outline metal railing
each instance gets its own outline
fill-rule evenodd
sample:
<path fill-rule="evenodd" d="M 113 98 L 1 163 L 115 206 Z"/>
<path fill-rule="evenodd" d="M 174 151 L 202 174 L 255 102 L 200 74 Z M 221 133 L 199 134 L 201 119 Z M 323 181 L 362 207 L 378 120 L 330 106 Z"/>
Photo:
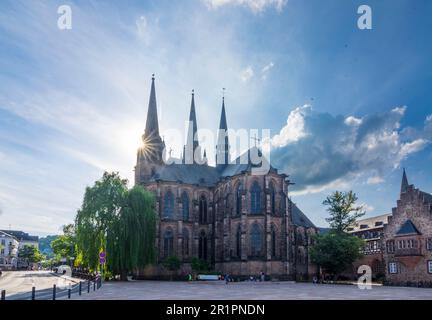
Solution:
<path fill-rule="evenodd" d="M 40 290 L 36 290 L 36 287 L 32 287 L 31 292 L 20 293 L 16 294 L 6 297 L 6 290 L 1 290 L 0 295 L 0 300 L 48 300 L 67 299 L 71 299 L 72 295 L 77 295 L 81 296 L 83 292 L 89 293 L 100 289 L 102 285 L 102 279 L 100 276 L 96 276 L 94 280 L 90 280 L 82 281 L 74 285 L 64 286 L 58 287 L 55 283 L 52 288 L 48 288 Z"/>

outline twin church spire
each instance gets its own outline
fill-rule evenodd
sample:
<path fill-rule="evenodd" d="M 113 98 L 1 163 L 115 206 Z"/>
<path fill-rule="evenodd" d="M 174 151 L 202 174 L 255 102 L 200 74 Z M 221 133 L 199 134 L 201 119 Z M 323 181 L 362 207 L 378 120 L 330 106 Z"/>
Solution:
<path fill-rule="evenodd" d="M 182 162 L 185 164 L 207 164 L 206 149 L 202 156 L 198 138 L 198 129 L 196 116 L 195 99 L 195 93 L 192 89 L 191 105 L 190 109 L 188 130 L 186 140 L 185 146 L 184 144 Z M 145 132 L 143 138 L 144 146 L 148 145 L 152 145 L 154 149 L 157 149 L 157 158 L 162 159 L 162 152 L 165 147 L 165 145 L 160 136 L 159 131 L 155 85 L 155 79 L 153 74 L 147 116 Z M 216 163 L 217 167 L 223 167 L 224 165 L 229 163 L 229 144 L 227 130 L 228 131 L 225 108 L 225 99 L 223 96 L 222 103 L 222 108 L 218 133 L 218 137 L 216 149 Z"/>

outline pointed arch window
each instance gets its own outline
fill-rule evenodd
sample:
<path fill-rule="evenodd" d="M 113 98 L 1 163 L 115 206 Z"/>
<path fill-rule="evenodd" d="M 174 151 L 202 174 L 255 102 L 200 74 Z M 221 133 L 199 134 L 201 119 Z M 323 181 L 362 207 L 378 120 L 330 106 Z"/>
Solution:
<path fill-rule="evenodd" d="M 271 231 L 271 255 L 273 258 L 276 257 L 276 231 L 274 226 L 272 224 Z"/>
<path fill-rule="evenodd" d="M 241 227 L 240 223 L 237 228 L 236 235 L 236 257 L 241 258 Z"/>
<path fill-rule="evenodd" d="M 251 193 L 251 213 L 254 214 L 259 214 L 262 212 L 261 207 L 261 189 L 257 181 L 255 181 L 252 186 L 250 193 Z"/>
<path fill-rule="evenodd" d="M 189 255 L 189 232 L 186 228 L 184 229 L 183 230 L 183 250 L 182 252 L 184 257 L 190 256 Z"/>
<path fill-rule="evenodd" d="M 163 217 L 166 218 L 173 218 L 174 212 L 174 196 L 172 192 L 171 191 L 167 191 L 164 196 L 164 200 Z"/>
<path fill-rule="evenodd" d="M 203 224 L 207 223 L 207 200 L 205 196 L 204 195 L 200 197 L 199 204 L 199 223 Z"/>
<path fill-rule="evenodd" d="M 276 212 L 276 201 L 275 190 L 273 182 L 271 182 L 269 187 L 270 191 L 270 206 L 271 214 L 273 214 L 273 216 Z"/>
<path fill-rule="evenodd" d="M 207 260 L 207 237 L 204 231 L 203 230 L 200 234 L 199 241 L 199 248 L 198 253 L 199 259 L 206 260 Z"/>
<path fill-rule="evenodd" d="M 251 256 L 256 257 L 257 257 L 262 255 L 263 247 L 263 237 L 261 229 L 258 224 L 253 224 L 252 227 L 250 235 L 251 243 Z"/>
<path fill-rule="evenodd" d="M 189 219 L 189 197 L 187 193 L 185 192 L 183 192 L 182 197 L 182 216 L 184 221 L 188 221 Z"/>
<path fill-rule="evenodd" d="M 242 186 L 243 185 L 239 184 L 236 190 L 236 215 L 239 216 L 241 215 L 242 207 Z"/>
<path fill-rule="evenodd" d="M 173 242 L 174 244 L 173 237 L 173 233 L 171 229 L 167 229 L 164 234 L 164 256 L 165 258 L 169 257 L 173 255 Z"/>

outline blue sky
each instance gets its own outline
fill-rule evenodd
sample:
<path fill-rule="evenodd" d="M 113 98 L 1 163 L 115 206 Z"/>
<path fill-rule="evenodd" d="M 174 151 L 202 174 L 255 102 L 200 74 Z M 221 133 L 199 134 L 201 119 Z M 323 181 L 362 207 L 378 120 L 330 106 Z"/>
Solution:
<path fill-rule="evenodd" d="M 227 125 L 234 129 L 247 128 L 270 129 L 272 134 L 272 162 L 289 174 L 296 183 L 291 192 L 293 199 L 318 226 L 325 226 L 326 212 L 321 203 L 327 194 L 337 189 L 355 191 L 371 216 L 390 212 L 397 200 L 402 168 L 406 166 L 410 182 L 426 191 L 432 192 L 432 116 L 432 99 L 429 91 L 432 85 L 431 1 L 255 0 L 188 0 L 177 2 L 157 1 L 0 1 L 0 228 L 22 229 L 40 235 L 58 233 L 62 224 L 71 223 L 80 205 L 85 187 L 101 176 L 104 170 L 116 170 L 132 182 L 136 153 L 144 128 L 151 75 L 155 73 L 161 132 L 174 128 L 183 130 L 188 115 L 191 88 L 195 88 L 198 127 L 215 130 L 218 124 L 222 87 L 226 88 Z M 357 9 L 362 3 L 372 7 L 373 30 L 357 29 Z M 72 30 L 59 30 L 57 8 L 65 3 L 72 7 Z M 167 143 L 178 156 L 182 147 L 168 139 Z M 212 146 L 207 145 L 210 155 Z"/>

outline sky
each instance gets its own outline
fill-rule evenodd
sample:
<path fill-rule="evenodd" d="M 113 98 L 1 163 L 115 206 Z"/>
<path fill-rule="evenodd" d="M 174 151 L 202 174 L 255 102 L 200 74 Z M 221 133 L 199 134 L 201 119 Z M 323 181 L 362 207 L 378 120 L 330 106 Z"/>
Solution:
<path fill-rule="evenodd" d="M 190 106 L 191 90 L 195 90 L 196 113 L 199 128 L 215 131 L 219 123 L 223 87 L 228 125 L 232 129 L 270 129 L 271 162 L 294 182 L 289 195 L 317 226 L 326 226 L 327 213 L 321 202 L 334 190 L 354 190 L 369 216 L 390 213 L 398 198 L 403 167 L 407 169 L 409 182 L 427 192 L 432 192 L 432 100 L 430 90 L 432 86 L 432 2 L 427 0 L 346 1 L 342 0 L 187 0 L 176 2 L 165 0 L 131 1 L 0 1 L 0 229 L 19 229 L 36 235 L 59 234 L 63 225 L 72 222 L 81 203 L 85 188 L 101 177 L 105 170 L 117 171 L 133 185 L 133 171 L 144 128 L 152 74 L 155 74 L 160 130 L 174 156 L 179 156 L 182 147 L 170 133 L 174 129 L 184 131 Z M 372 30 L 360 30 L 357 25 L 359 17 L 358 6 L 368 4 L 372 11 Z M 63 4 L 71 7 L 72 29 L 58 29 L 58 8 Z M 213 144 L 202 142 L 212 160 Z"/>

